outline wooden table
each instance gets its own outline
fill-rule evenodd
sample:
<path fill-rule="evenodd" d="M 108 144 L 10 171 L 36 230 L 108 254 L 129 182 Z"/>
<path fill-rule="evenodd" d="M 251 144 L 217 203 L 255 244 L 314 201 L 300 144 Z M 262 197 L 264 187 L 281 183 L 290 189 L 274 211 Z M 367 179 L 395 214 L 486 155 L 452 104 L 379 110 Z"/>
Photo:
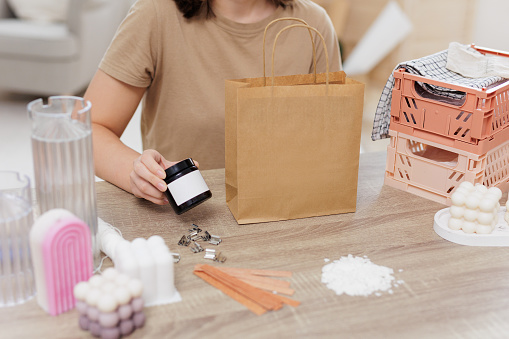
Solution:
<path fill-rule="evenodd" d="M 182 259 L 175 267 L 175 282 L 184 301 L 175 304 L 146 308 L 147 325 L 133 334 L 132 338 L 376 338 L 384 337 L 399 338 L 500 338 L 509 336 L 509 248 L 466 247 L 446 241 L 433 232 L 433 216 L 443 205 L 383 185 L 385 153 L 361 154 L 357 213 L 239 226 L 225 204 L 224 170 L 202 171 L 214 197 L 202 205 L 180 216 L 175 215 L 169 206 L 161 207 L 139 199 L 105 182 L 97 183 L 98 214 L 105 221 L 119 228 L 127 240 L 157 234 L 164 238 L 171 251 L 181 253 Z M 267 269 L 292 270 L 291 285 L 297 291 L 292 298 L 303 302 L 298 308 L 287 306 L 280 310 L 257 316 L 243 306 L 206 283 L 192 273 L 195 264 L 212 262 L 203 258 L 203 253 L 195 254 L 185 247 L 177 246 L 178 239 L 190 229 L 192 222 L 223 238 L 218 248 L 228 257 L 223 266 Z M 336 294 L 321 282 L 321 272 L 325 257 L 334 260 L 349 254 L 368 257 L 373 263 L 393 268 L 395 278 L 405 282 L 390 293 L 356 297 Z M 90 334 L 79 329 L 76 309 L 57 317 L 47 316 L 32 299 L 25 304 L 0 310 L 0 338 L 89 338 Z M 503 202 L 508 198 L 504 193 Z"/>

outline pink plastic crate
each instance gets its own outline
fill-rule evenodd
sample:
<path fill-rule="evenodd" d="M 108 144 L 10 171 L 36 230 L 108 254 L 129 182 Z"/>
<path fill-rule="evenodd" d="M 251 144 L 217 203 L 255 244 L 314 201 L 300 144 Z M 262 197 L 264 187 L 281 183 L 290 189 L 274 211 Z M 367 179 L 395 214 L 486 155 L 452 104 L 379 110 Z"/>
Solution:
<path fill-rule="evenodd" d="M 480 155 L 487 153 L 490 150 L 506 142 L 509 138 L 509 128 L 504 128 L 494 133 L 490 136 L 481 140 L 479 139 L 475 142 L 466 142 L 462 140 L 458 140 L 447 136 L 437 134 L 405 125 L 391 122 L 390 129 L 407 135 L 424 139 L 430 141 L 436 142 L 440 144 Z"/>
<path fill-rule="evenodd" d="M 483 141 L 492 137 L 498 132 L 509 127 L 509 80 L 492 88 L 480 90 L 462 86 L 454 85 L 417 75 L 406 73 L 404 69 L 394 70 L 395 85 L 392 92 L 391 115 L 390 127 L 398 131 L 398 126 L 424 131 L 429 133 L 426 138 L 432 138 L 436 135 L 459 141 L 467 145 L 458 144 L 454 146 L 461 147 L 466 150 L 471 145 L 470 151 L 482 153 L 489 146 L 481 145 Z M 425 83 L 464 92 L 465 96 L 464 101 L 451 103 L 442 102 L 428 96 L 424 97 L 423 91 L 418 83 Z M 487 50 L 478 49 L 483 52 Z"/>
<path fill-rule="evenodd" d="M 414 137 L 393 130 L 389 132 L 391 139 L 387 151 L 387 157 L 385 179 L 385 184 L 446 205 L 451 205 L 450 197 L 455 188 L 463 181 L 468 181 L 474 184 L 480 183 L 488 187 L 499 187 L 503 192 L 509 190 L 509 140 L 502 144 L 481 155 L 464 151 L 420 138 Z"/>

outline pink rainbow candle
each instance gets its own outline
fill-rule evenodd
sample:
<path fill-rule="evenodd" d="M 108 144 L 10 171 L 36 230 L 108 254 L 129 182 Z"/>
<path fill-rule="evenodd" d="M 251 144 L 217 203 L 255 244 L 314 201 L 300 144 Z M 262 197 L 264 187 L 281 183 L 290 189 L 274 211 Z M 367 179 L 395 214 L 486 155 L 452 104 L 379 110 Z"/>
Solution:
<path fill-rule="evenodd" d="M 36 282 L 38 304 L 47 312 L 53 315 L 58 315 L 74 308 L 76 303 L 73 293 L 74 286 L 79 282 L 88 280 L 93 272 L 91 236 L 89 228 L 85 223 L 70 212 L 63 209 L 53 209 L 43 214 L 35 223 L 30 233 L 30 243 Z"/>

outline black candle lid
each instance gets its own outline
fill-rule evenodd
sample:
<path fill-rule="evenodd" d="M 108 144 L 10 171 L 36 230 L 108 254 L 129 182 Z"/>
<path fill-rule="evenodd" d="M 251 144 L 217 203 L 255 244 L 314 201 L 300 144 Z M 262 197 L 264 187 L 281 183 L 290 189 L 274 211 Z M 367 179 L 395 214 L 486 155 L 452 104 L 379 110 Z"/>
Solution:
<path fill-rule="evenodd" d="M 166 179 L 167 179 L 176 174 L 190 167 L 196 166 L 194 162 L 191 158 L 187 158 L 187 159 L 181 161 L 172 166 L 171 166 L 165 170 L 166 174 Z"/>

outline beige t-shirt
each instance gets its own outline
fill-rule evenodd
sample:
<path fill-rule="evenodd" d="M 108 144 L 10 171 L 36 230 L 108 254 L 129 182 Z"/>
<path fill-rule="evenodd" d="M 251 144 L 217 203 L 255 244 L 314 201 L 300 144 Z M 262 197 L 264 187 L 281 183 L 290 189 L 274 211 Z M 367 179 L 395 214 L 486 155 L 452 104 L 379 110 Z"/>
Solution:
<path fill-rule="evenodd" d="M 330 71 L 340 70 L 340 60 L 338 42 L 333 26 L 325 10 L 309 0 L 295 0 L 292 8 L 278 8 L 272 16 L 254 24 L 240 24 L 219 16 L 206 18 L 205 13 L 192 19 L 185 19 L 172 0 L 138 0 L 120 26 L 117 33 L 100 65 L 100 69 L 118 80 L 137 87 L 148 87 L 142 105 L 141 130 L 144 149 L 152 148 L 157 150 L 168 160 L 177 161 L 190 157 L 198 161 L 201 169 L 224 168 L 225 141 L 224 129 L 225 79 L 263 77 L 262 45 L 264 29 L 269 22 L 279 17 L 296 17 L 304 19 L 309 25 L 318 29 L 326 41 L 330 62 Z M 312 74 L 313 56 L 309 32 L 301 27 L 285 31 L 278 40 L 275 56 L 275 75 Z M 271 75 L 271 60 L 272 46 L 275 36 L 280 29 L 295 22 L 291 20 L 275 23 L 268 31 L 266 48 L 267 66 L 267 75 Z M 325 72 L 325 58 L 320 39 L 314 34 L 314 40 L 317 47 L 317 73 Z"/>

